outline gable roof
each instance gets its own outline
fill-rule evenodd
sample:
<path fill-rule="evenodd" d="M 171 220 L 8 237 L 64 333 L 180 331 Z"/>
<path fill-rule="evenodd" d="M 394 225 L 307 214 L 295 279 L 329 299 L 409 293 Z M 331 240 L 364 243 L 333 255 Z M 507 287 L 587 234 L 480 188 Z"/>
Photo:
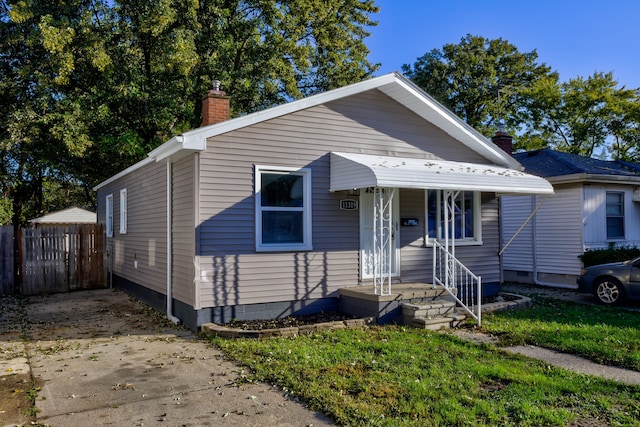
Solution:
<path fill-rule="evenodd" d="M 251 125 L 333 101 L 372 90 L 378 90 L 396 101 L 496 165 L 521 170 L 521 165 L 513 158 L 446 108 L 400 73 L 395 72 L 332 90 L 261 111 L 212 125 L 197 128 L 174 137 L 149 153 L 147 158 L 103 182 L 94 188 L 97 189 L 151 162 L 158 162 L 173 156 L 179 157 L 188 153 L 206 150 L 206 139 Z"/>
<path fill-rule="evenodd" d="M 584 156 L 557 151 L 547 148 L 538 150 L 512 154 L 524 167 L 526 172 L 545 178 L 554 183 L 564 183 L 586 181 L 613 182 L 626 182 L 637 184 L 640 180 L 640 164 L 616 160 L 612 161 L 602 160 Z"/>
<path fill-rule="evenodd" d="M 29 220 L 30 223 L 37 224 L 69 224 L 92 223 L 97 223 L 97 213 L 76 207 L 70 208 L 50 213 L 40 217 Z"/>

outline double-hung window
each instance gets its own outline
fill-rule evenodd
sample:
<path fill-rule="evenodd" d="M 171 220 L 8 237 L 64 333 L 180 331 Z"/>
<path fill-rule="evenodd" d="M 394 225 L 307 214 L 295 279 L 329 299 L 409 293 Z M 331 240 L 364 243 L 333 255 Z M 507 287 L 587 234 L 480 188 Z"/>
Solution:
<path fill-rule="evenodd" d="M 255 166 L 255 198 L 256 220 L 256 251 L 265 251 L 308 250 L 312 249 L 311 233 L 311 169 L 304 169 L 263 166 Z"/>
<path fill-rule="evenodd" d="M 113 237 L 113 194 L 108 194 L 105 199 L 105 213 L 106 229 L 106 233 L 107 237 Z"/>
<path fill-rule="evenodd" d="M 123 188 L 120 192 L 120 234 L 126 234 L 127 230 L 127 190 Z"/>
<path fill-rule="evenodd" d="M 448 230 L 448 238 L 456 240 L 457 244 L 482 244 L 481 229 L 481 201 L 479 192 L 458 191 L 453 193 L 448 204 L 444 200 L 446 192 L 442 190 L 427 190 L 425 196 L 426 201 L 427 235 L 425 240 L 428 244 L 432 239 L 445 240 L 445 230 Z M 449 222 L 445 225 L 445 210 L 449 204 Z"/>
<path fill-rule="evenodd" d="M 624 239 L 625 235 L 624 218 L 624 192 L 606 192 L 606 227 L 607 239 Z"/>

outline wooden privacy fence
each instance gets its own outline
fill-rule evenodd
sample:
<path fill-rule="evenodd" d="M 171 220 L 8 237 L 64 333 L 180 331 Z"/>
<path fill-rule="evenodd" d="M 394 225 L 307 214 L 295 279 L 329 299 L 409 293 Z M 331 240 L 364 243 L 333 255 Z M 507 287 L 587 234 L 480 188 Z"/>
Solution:
<path fill-rule="evenodd" d="M 17 251 L 14 251 L 13 227 L 2 227 L 0 234 L 0 247 L 3 271 L 0 275 L 0 288 L 3 294 L 19 293 L 23 295 L 64 292 L 75 290 L 106 287 L 105 250 L 105 241 L 104 226 L 97 224 L 77 224 L 62 226 L 48 226 L 20 229 L 17 237 Z M 4 273 L 4 266 L 11 267 L 11 274 Z M 12 256 L 17 255 L 17 262 Z M 18 270 L 16 275 L 15 269 L 17 265 Z"/>
<path fill-rule="evenodd" d="M 2 226 L 0 229 L 0 295 L 14 294 L 14 257 L 13 226 Z"/>

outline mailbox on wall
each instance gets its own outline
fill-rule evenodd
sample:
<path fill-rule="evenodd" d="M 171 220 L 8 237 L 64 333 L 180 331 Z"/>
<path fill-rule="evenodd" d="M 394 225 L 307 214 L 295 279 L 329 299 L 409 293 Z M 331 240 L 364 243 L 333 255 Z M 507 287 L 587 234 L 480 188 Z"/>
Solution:
<path fill-rule="evenodd" d="M 419 224 L 419 219 L 417 218 L 401 218 L 401 225 L 404 226 L 418 226 Z"/>

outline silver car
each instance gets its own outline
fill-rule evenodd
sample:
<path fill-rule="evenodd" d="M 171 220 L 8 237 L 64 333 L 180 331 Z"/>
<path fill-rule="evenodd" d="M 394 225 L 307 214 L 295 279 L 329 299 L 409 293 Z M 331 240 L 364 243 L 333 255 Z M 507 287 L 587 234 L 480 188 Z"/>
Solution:
<path fill-rule="evenodd" d="M 577 280 L 579 292 L 589 293 L 593 293 L 600 302 L 606 305 L 615 305 L 620 303 L 626 299 L 640 299 L 640 257 L 628 261 L 596 265 L 583 269 L 581 274 Z"/>

